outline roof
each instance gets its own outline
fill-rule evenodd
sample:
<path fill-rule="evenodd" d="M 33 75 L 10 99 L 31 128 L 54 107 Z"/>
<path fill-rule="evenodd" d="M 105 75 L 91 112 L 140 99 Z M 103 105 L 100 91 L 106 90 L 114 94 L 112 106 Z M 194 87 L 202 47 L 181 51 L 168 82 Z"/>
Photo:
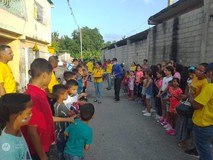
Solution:
<path fill-rule="evenodd" d="M 148 19 L 148 24 L 152 25 L 156 25 L 163 22 L 164 21 L 172 18 L 183 14 L 200 7 L 203 6 L 203 0 L 180 0 L 178 1 L 172 5 L 162 10 L 156 14 L 152 16 Z"/>
<path fill-rule="evenodd" d="M 147 37 L 149 29 L 148 29 L 144 31 L 131 36 L 116 42 L 104 48 L 102 48 L 102 50 L 106 49 L 110 49 L 115 48 L 116 45 L 118 47 L 122 46 L 127 45 L 127 43 L 129 40 L 131 44 L 132 43 L 137 42 L 142 40 L 147 39 Z"/>
<path fill-rule="evenodd" d="M 54 3 L 50 0 L 46 0 L 52 5 L 54 5 Z"/>

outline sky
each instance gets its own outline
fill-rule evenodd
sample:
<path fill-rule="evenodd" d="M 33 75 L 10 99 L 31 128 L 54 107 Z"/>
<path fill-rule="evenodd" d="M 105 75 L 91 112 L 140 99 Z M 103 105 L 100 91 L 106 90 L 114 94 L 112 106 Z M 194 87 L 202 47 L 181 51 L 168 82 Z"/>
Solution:
<path fill-rule="evenodd" d="M 80 27 L 88 26 L 90 28 L 98 28 L 103 37 L 105 41 L 117 41 L 121 39 L 125 36 L 126 37 L 130 36 L 149 28 L 150 27 L 147 22 L 148 18 L 158 12 L 167 7 L 168 0 L 69 0 L 76 18 Z M 54 8 L 52 8 L 52 32 L 56 31 L 59 32 L 60 36 L 65 35 L 71 36 L 72 32 L 77 28 L 67 4 L 67 0 L 52 0 L 54 4 Z"/>

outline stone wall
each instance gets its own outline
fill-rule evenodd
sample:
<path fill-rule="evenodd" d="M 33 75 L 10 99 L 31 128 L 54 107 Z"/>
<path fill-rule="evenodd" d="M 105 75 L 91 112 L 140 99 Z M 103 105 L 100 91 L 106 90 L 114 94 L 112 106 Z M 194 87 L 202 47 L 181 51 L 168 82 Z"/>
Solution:
<path fill-rule="evenodd" d="M 148 58 L 151 65 L 159 63 L 163 60 L 167 60 L 175 59 L 179 63 L 186 65 L 196 65 L 203 62 L 213 62 L 213 0 L 204 0 L 204 6 L 201 7 L 176 17 L 174 17 L 149 29 L 148 35 L 146 40 L 141 41 L 132 43 L 127 43 L 127 45 L 117 48 L 113 50 L 114 55 L 112 56 L 112 53 L 110 49 L 103 50 L 103 54 L 111 59 L 114 56 L 117 57 L 120 62 L 126 63 L 128 67 L 134 62 L 141 64 L 144 58 Z"/>

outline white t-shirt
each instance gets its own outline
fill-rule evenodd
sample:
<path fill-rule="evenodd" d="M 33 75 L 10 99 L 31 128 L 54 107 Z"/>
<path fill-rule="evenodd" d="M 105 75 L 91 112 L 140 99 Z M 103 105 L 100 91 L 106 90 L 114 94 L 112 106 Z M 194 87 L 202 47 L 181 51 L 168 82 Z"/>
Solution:
<path fill-rule="evenodd" d="M 72 97 L 70 96 L 68 96 L 67 100 L 63 101 L 67 108 L 70 110 L 71 105 L 76 102 L 78 102 L 78 94 Z"/>
<path fill-rule="evenodd" d="M 169 82 L 173 79 L 172 75 L 171 77 L 164 77 L 163 79 L 161 91 L 165 91 L 168 86 Z"/>

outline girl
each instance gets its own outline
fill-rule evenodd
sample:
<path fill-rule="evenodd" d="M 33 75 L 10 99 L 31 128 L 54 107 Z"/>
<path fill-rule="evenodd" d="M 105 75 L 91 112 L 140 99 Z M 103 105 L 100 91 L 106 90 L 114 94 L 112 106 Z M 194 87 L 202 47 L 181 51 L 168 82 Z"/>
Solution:
<path fill-rule="evenodd" d="M 167 124 L 167 114 L 166 103 L 168 99 L 168 92 L 167 94 L 169 83 L 173 78 L 173 67 L 169 66 L 168 66 L 164 69 L 165 77 L 163 78 L 162 87 L 160 89 L 157 97 L 161 97 L 162 111 L 162 117 L 159 122 L 162 124 L 160 125 L 164 125 L 163 126 Z"/>
<path fill-rule="evenodd" d="M 104 73 L 103 69 L 101 67 L 101 63 L 99 62 L 97 62 L 95 66 L 95 68 L 93 72 L 94 84 L 96 96 L 96 99 L 93 101 L 96 102 L 101 103 L 102 95 L 102 86 L 103 78 L 102 78 Z"/>
<path fill-rule="evenodd" d="M 74 117 L 70 118 L 67 118 L 53 117 L 51 109 L 47 99 L 47 96 L 45 90 L 48 86 L 49 83 L 51 79 L 52 67 L 50 63 L 46 60 L 42 58 L 39 58 L 34 60 L 30 67 L 31 82 L 27 86 L 26 94 L 30 95 L 31 98 L 33 103 L 32 114 L 31 120 L 29 122 L 28 126 L 24 126 L 22 129 L 23 134 L 28 144 L 32 159 L 40 159 L 44 160 L 48 159 L 47 155 L 49 154 L 49 150 L 51 145 L 55 140 L 55 129 L 53 121 L 54 122 L 74 122 Z"/>
<path fill-rule="evenodd" d="M 128 70 L 125 74 L 125 75 L 122 81 L 124 94 L 127 95 L 128 95 L 128 84 L 129 78 L 129 74 Z"/>
<path fill-rule="evenodd" d="M 139 66 L 138 65 L 137 70 L 135 74 L 136 78 L 135 79 L 135 92 L 137 97 L 140 97 L 141 95 L 141 93 L 139 93 L 140 87 L 140 83 L 141 79 L 143 76 L 143 74 L 141 66 Z"/>
<path fill-rule="evenodd" d="M 162 86 L 164 73 L 162 70 L 159 70 L 156 72 L 157 78 L 155 81 L 155 85 L 157 89 L 156 92 L 157 90 L 157 94 L 158 93 Z M 162 115 L 161 100 L 160 98 L 156 96 L 155 99 L 155 104 L 157 112 L 157 114 L 156 119 L 158 120 L 160 119 Z"/>
<path fill-rule="evenodd" d="M 146 106 L 146 112 L 142 115 L 150 117 L 151 115 L 151 100 L 153 97 L 153 91 L 152 93 L 153 89 L 153 85 L 152 74 L 151 72 L 145 72 L 145 77 L 147 80 L 147 82 L 145 86 L 146 90 L 146 98 L 145 102 Z"/>
<path fill-rule="evenodd" d="M 29 150 L 25 140 L 20 129 L 22 126 L 27 125 L 32 115 L 32 104 L 33 104 L 29 95 L 17 93 L 13 93 L 11 94 L 7 94 L 1 97 L 0 100 L 0 118 L 2 122 L 7 123 L 7 124 L 3 131 L 1 136 L 0 137 L 0 159 L 19 160 L 23 159 L 26 160 L 31 160 L 31 158 Z"/>
<path fill-rule="evenodd" d="M 135 78 L 134 73 L 133 71 L 130 71 L 129 79 L 128 83 L 129 93 L 129 100 L 133 100 L 134 92 L 133 94 L 134 90 L 134 82 Z"/>
<path fill-rule="evenodd" d="M 180 99 L 178 98 L 182 93 L 182 91 L 180 87 L 179 88 L 180 80 L 177 78 L 173 78 L 172 83 L 171 81 L 171 85 L 168 90 L 169 96 L 170 107 L 169 114 L 169 118 L 170 118 L 168 123 L 165 127 L 168 131 L 167 133 L 172 136 L 176 135 L 175 134 L 175 130 L 177 119 L 177 115 L 176 108 L 180 103 Z"/>
<path fill-rule="evenodd" d="M 135 72 L 136 70 L 136 63 L 134 61 L 131 65 L 130 70 L 131 71 Z"/>

